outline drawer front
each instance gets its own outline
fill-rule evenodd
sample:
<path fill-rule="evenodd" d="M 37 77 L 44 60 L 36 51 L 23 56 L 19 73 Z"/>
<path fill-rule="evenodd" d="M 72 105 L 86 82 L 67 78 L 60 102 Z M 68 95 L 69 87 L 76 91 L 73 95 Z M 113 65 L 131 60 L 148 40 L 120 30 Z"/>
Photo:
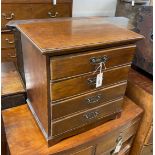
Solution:
<path fill-rule="evenodd" d="M 50 5 L 52 4 L 38 4 L 32 5 L 33 11 L 32 9 L 32 14 L 33 18 L 41 19 L 45 18 L 49 18 L 64 17 L 71 17 L 72 15 L 72 4 L 70 3 L 66 3 L 64 4 L 58 4 L 55 6 Z"/>
<path fill-rule="evenodd" d="M 89 91 L 95 90 L 96 86 L 96 82 L 95 77 L 96 79 L 96 74 L 92 74 L 94 73 L 90 74 L 89 74 L 81 76 L 76 78 L 68 79 L 63 81 L 55 82 L 51 83 L 51 100 L 53 101 L 65 98 L 71 96 L 75 95 Z M 105 71 L 104 70 L 103 77 L 104 75 L 103 82 L 103 83 L 101 87 L 98 88 L 102 88 L 109 85 L 123 81 L 127 80 L 129 68 L 130 68 L 130 65 L 127 66 L 119 67 L 117 68 Z"/>
<path fill-rule="evenodd" d="M 4 48 L 14 48 L 15 47 L 14 40 L 14 35 L 11 33 L 2 33 L 1 36 L 1 47 Z"/>
<path fill-rule="evenodd" d="M 91 146 L 87 148 L 75 153 L 69 155 L 93 155 L 94 149 L 94 148 L 95 147 Z"/>
<path fill-rule="evenodd" d="M 51 3 L 37 4 L 21 4 L 15 3 L 17 4 L 2 4 L 2 29 L 6 29 L 6 27 L 5 25 L 11 20 L 15 20 L 32 19 L 49 18 L 62 17 L 66 17 L 71 16 L 72 8 L 72 4 L 70 3 L 63 4 L 59 4 L 55 6 L 52 6 Z"/>
<path fill-rule="evenodd" d="M 52 80 L 61 79 L 59 78 L 64 78 L 90 72 L 95 71 L 98 66 L 99 66 L 99 62 L 104 61 L 104 58 L 107 58 L 107 61 L 105 63 L 107 69 L 110 68 L 124 64 L 131 63 L 134 53 L 135 49 L 135 45 L 131 45 L 129 46 L 125 46 L 123 47 L 110 49 L 106 50 L 102 50 L 94 52 L 95 51 L 84 54 L 76 54 L 68 56 L 63 56 L 55 57 L 51 58 L 50 64 L 51 70 L 51 76 Z"/>
<path fill-rule="evenodd" d="M 16 62 L 17 61 L 16 58 L 16 54 L 15 49 L 2 49 L 1 52 L 1 61 L 4 62 L 11 61 Z"/>
<path fill-rule="evenodd" d="M 126 89 L 126 83 L 127 82 L 123 83 L 106 88 L 102 89 L 98 91 L 94 91 L 94 92 L 79 96 L 71 99 L 65 100 L 55 104 L 53 104 L 51 108 L 52 112 L 52 119 L 56 119 L 76 112 L 84 110 L 98 106 L 102 105 L 107 103 L 107 101 L 122 97 L 123 97 Z M 62 109 L 64 110 L 59 110 Z"/>
<path fill-rule="evenodd" d="M 32 10 L 31 5 L 27 4 L 2 4 L 1 8 L 2 7 L 1 21 L 2 23 L 1 22 L 2 29 L 6 29 L 6 24 L 11 20 L 25 19 L 29 19 L 31 16 Z"/>
<path fill-rule="evenodd" d="M 115 113 L 116 113 L 120 112 L 122 107 L 123 99 L 119 99 L 108 103 L 105 105 L 95 108 L 94 108 L 90 110 L 85 112 L 79 113 L 71 117 L 54 122 L 53 121 L 52 128 L 52 136 L 55 136 L 63 133 L 68 132 L 71 130 L 74 130 L 87 125 L 90 124 L 95 123 L 97 120 L 102 119 Z"/>
<path fill-rule="evenodd" d="M 133 123 L 133 124 L 129 126 L 129 124 L 127 124 L 122 128 L 124 129 L 120 129 L 111 133 L 102 141 L 101 142 L 97 144 L 96 150 L 96 154 L 99 155 L 104 154 L 105 150 L 113 150 L 110 148 L 115 148 L 117 144 L 118 140 L 118 138 L 119 140 L 121 136 L 123 143 L 127 141 L 130 141 L 131 137 L 133 137 L 133 136 L 136 132 L 139 124 L 139 120 Z M 106 140 L 106 144 L 105 142 Z M 123 149 L 123 146 L 122 147 Z"/>
<path fill-rule="evenodd" d="M 130 139 L 124 142 L 123 143 L 121 147 L 120 151 L 117 155 L 125 155 L 130 151 L 131 145 L 133 141 L 133 137 L 130 138 Z M 115 155 L 117 154 L 111 154 L 114 152 L 115 148 L 116 147 L 112 148 L 111 149 L 107 151 L 108 150 L 104 150 L 105 152 L 98 154 L 94 154 L 97 155 Z"/>

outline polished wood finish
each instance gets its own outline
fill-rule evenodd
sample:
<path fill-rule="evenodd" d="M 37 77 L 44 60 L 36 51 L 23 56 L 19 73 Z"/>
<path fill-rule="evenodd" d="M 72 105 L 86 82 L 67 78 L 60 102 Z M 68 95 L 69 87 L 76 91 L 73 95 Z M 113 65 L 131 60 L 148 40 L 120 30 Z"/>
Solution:
<path fill-rule="evenodd" d="M 2 49 L 1 52 L 2 53 L 1 56 L 1 61 L 4 62 L 12 62 L 16 63 L 17 61 L 16 57 L 16 53 L 15 49 L 10 48 L 12 49 L 8 48 L 6 49 Z"/>
<path fill-rule="evenodd" d="M 63 100 L 74 100 L 78 107 L 79 105 L 77 96 L 87 95 L 95 91 L 99 91 L 104 88 L 109 90 L 113 85 L 122 83 L 127 81 L 128 73 L 135 48 L 134 43 L 138 40 L 142 39 L 143 37 L 128 30 L 109 24 L 102 22 L 101 18 L 94 18 L 90 19 L 84 18 L 70 18 L 60 19 L 59 19 L 48 22 L 28 23 L 15 25 L 21 34 L 21 45 L 23 53 L 25 75 L 28 98 L 27 102 L 35 118 L 47 141 L 49 146 L 53 145 L 66 138 L 90 129 L 117 117 L 120 115 L 123 100 L 116 97 L 117 93 L 109 100 L 104 104 L 99 105 L 95 107 L 90 106 L 86 109 L 79 110 L 75 107 L 73 112 L 67 114 L 69 115 L 65 118 L 51 119 L 54 117 L 53 108 L 54 105 L 61 105 Z M 100 57 L 104 54 L 108 55 L 107 64 L 107 68 L 103 69 L 103 85 L 96 90 L 95 79 L 98 73 L 99 73 L 94 66 L 91 68 L 89 59 L 94 56 L 101 61 Z M 61 76 L 57 75 L 54 80 L 52 76 L 61 71 L 62 68 L 62 72 Z M 83 120 L 83 115 L 87 115 L 85 116 L 89 121 Z M 57 65 L 62 60 L 62 67 Z M 62 113 L 63 109 L 56 109 Z M 96 67 L 100 65 L 97 60 Z M 68 66 L 73 66 L 70 70 Z M 55 70 L 52 69 L 54 64 Z M 75 68 L 73 62 L 76 63 Z M 82 69 L 86 66 L 86 70 Z"/>
<path fill-rule="evenodd" d="M 109 116 L 114 114 L 118 114 L 122 110 L 122 106 L 123 98 L 117 100 L 104 104 L 106 105 L 99 106 L 89 110 L 73 115 L 69 117 L 65 117 L 65 118 L 52 123 L 52 137 L 54 137 L 70 131 L 71 130 L 77 130 L 82 127 L 88 124 L 91 124 L 97 122 L 97 120 L 99 120 L 103 119 L 103 120 L 105 123 L 104 119 Z"/>
<path fill-rule="evenodd" d="M 135 105 L 132 101 L 125 97 L 125 101 L 122 114 L 120 118 L 110 121 L 95 128 L 88 131 L 72 137 L 64 140 L 57 144 L 53 146 L 48 148 L 48 147 L 38 127 L 33 118 L 33 117 L 28 108 L 27 105 L 25 105 L 3 111 L 2 113 L 4 121 L 4 126 L 6 131 L 6 135 L 11 155 L 21 154 L 25 155 L 30 154 L 45 154 L 68 155 L 75 154 L 80 155 L 84 155 L 81 153 L 92 155 L 91 153 L 98 155 L 95 151 L 95 146 L 103 144 L 104 147 L 100 147 L 102 152 L 112 151 L 115 147 L 117 138 L 119 137 L 121 132 L 128 139 L 124 144 L 120 153 L 124 151 L 125 146 L 131 147 L 131 139 L 134 135 L 137 129 L 136 128 L 141 117 L 142 109 Z M 106 150 L 107 147 L 110 150 Z"/>
<path fill-rule="evenodd" d="M 72 51 L 72 53 L 77 52 L 77 50 L 85 50 L 91 48 L 100 48 L 109 45 L 114 44 L 112 45 L 123 44 L 133 42 L 134 42 L 143 38 L 144 37 L 136 33 L 123 28 L 118 27 L 114 25 L 107 23 L 102 23 L 102 21 L 100 18 L 88 19 L 78 18 L 81 20 L 69 18 L 67 19 L 56 20 L 52 22 L 33 23 L 27 24 L 21 24 L 17 25 L 17 28 L 29 38 L 33 39 L 33 44 L 38 48 L 40 49 L 40 52 L 44 54 L 47 53 L 59 55 L 66 53 L 69 53 L 69 51 Z M 44 31 L 44 33 L 41 32 Z M 42 39 L 45 38 L 47 39 Z"/>
<path fill-rule="evenodd" d="M 16 53 L 14 47 L 14 43 L 12 42 L 17 42 L 11 34 L 14 30 L 8 30 L 8 28 L 6 26 L 6 24 L 10 21 L 15 20 L 34 19 L 54 18 L 61 17 L 71 17 L 72 15 L 72 0 L 59 0 L 57 1 L 57 5 L 53 5 L 52 0 L 27 0 L 29 1 L 23 0 L 2 0 L 1 22 L 2 36 L 2 49 L 5 48 L 5 50 L 2 50 L 2 61 L 12 61 L 16 63 L 17 64 L 21 74 L 24 81 L 23 71 L 22 74 L 21 72 L 21 64 L 22 60 L 19 60 L 18 59 L 20 59 L 20 56 L 18 56 L 19 52 L 19 51 Z M 16 44 L 16 50 L 18 50 L 20 50 L 19 49 Z M 17 61 L 16 58 L 13 58 L 17 54 Z M 8 41 L 4 40 L 6 39 L 7 36 Z"/>
<path fill-rule="evenodd" d="M 50 108 L 49 101 L 48 85 L 49 81 L 48 80 L 49 78 L 47 72 L 48 68 L 49 68 L 47 64 L 47 57 L 38 52 L 38 51 L 34 46 L 34 45 L 29 42 L 31 41 L 21 35 L 22 42 L 22 46 L 24 61 L 25 76 L 26 82 L 26 86 L 28 99 L 28 103 L 31 102 L 34 104 L 31 104 L 30 108 L 34 114 L 34 115 L 40 126 L 40 127 L 44 134 L 46 138 L 48 137 L 49 133 L 49 126 L 48 124 L 50 123 L 49 112 Z M 28 56 L 32 55 L 31 56 L 31 57 Z M 35 109 L 35 111 L 32 110 Z"/>
<path fill-rule="evenodd" d="M 123 97 L 125 92 L 126 86 L 126 82 L 124 82 L 107 88 L 102 88 L 104 89 L 94 91 L 86 94 L 82 95 L 69 99 L 61 101 L 58 104 L 57 102 L 55 103 L 52 102 L 52 104 L 53 104 L 51 108 L 52 114 L 52 118 L 53 120 L 56 119 L 63 117 L 66 117 L 66 115 L 71 115 L 80 111 L 86 110 L 90 108 L 94 108 L 94 107 L 102 105 L 107 103 L 107 101 L 108 101 Z M 61 110 L 59 109 L 63 109 L 63 111 Z"/>
<path fill-rule="evenodd" d="M 47 3 L 35 3 L 31 2 L 26 4 L 20 3 L 7 3 L 3 4 L 2 2 L 2 29 L 6 29 L 6 25 L 10 20 L 14 20 L 31 19 L 36 19 L 47 18 L 51 18 L 51 16 L 47 13 L 50 12 L 51 12 L 53 16 L 54 16 L 57 11 L 58 13 L 56 17 L 67 17 L 72 16 L 72 3 L 66 3 L 58 4 L 55 6 L 52 5 L 51 2 Z M 10 15 L 13 14 L 12 16 Z"/>
<path fill-rule="evenodd" d="M 144 146 L 148 145 L 152 145 L 151 138 L 152 140 L 152 129 L 153 115 L 152 117 L 153 111 L 153 81 L 148 78 L 134 70 L 131 70 L 129 74 L 128 84 L 126 94 L 138 105 L 142 108 L 144 109 L 144 114 L 142 120 L 140 124 L 140 127 L 134 141 L 133 146 L 131 151 L 131 155 L 135 155 L 136 154 L 141 155 L 143 151 Z"/>
<path fill-rule="evenodd" d="M 85 93 L 90 91 L 95 90 L 96 87 L 95 82 L 91 84 L 89 83 L 89 79 L 93 79 L 96 78 L 97 74 L 91 73 L 89 74 L 84 75 L 74 78 L 70 78 L 62 81 L 56 82 L 51 83 L 51 100 L 53 101 L 58 100 L 69 97 L 70 96 L 76 95 L 78 94 Z M 128 72 L 130 68 L 130 65 L 129 65 L 121 67 L 115 68 L 114 68 L 110 70 L 103 71 L 104 76 L 103 79 L 103 83 L 102 87 L 98 87 L 100 88 L 104 88 L 103 87 L 121 82 L 126 81 L 128 76 Z M 112 76 L 115 75 L 115 78 Z"/>
<path fill-rule="evenodd" d="M 39 3 L 50 3 L 53 1 L 49 0 L 43 0 L 45 1 L 41 0 L 4 0 L 0 1 L 4 4 L 11 3 L 20 3 L 24 4 L 29 3 L 27 4 L 32 3 L 36 4 Z M 72 0 L 57 0 L 58 5 L 60 3 L 72 3 Z"/>
<path fill-rule="evenodd" d="M 131 45 L 127 46 L 102 50 L 91 51 L 86 53 L 81 54 L 72 54 L 68 56 L 66 56 L 52 57 L 50 62 L 51 70 L 51 79 L 54 80 L 68 77 L 75 76 L 81 74 L 95 71 L 98 66 L 98 63 L 95 63 L 91 62 L 91 59 L 94 58 L 98 59 L 106 56 L 108 59 L 105 65 L 107 69 L 125 64 L 130 63 L 132 60 L 135 50 L 136 45 Z"/>
<path fill-rule="evenodd" d="M 15 47 L 14 42 L 14 35 L 11 33 L 1 33 L 1 46 L 2 50 L 4 48 L 14 48 Z"/>
<path fill-rule="evenodd" d="M 21 80 L 21 78 L 18 72 L 15 67 L 15 65 L 11 62 L 7 62 L 9 63 L 1 63 L 1 74 L 2 86 L 2 90 L 1 94 L 2 96 L 6 96 L 10 94 L 14 94 L 21 93 L 25 92 L 25 90 Z"/>
<path fill-rule="evenodd" d="M 1 108 L 4 109 L 5 109 L 19 105 L 22 105 L 20 104 L 25 103 L 26 97 L 26 92 L 23 83 L 19 74 L 15 66 L 12 62 L 4 62 L 6 63 L 1 63 L 1 79 L 2 83 L 1 96 L 1 104 L 2 102 Z"/>

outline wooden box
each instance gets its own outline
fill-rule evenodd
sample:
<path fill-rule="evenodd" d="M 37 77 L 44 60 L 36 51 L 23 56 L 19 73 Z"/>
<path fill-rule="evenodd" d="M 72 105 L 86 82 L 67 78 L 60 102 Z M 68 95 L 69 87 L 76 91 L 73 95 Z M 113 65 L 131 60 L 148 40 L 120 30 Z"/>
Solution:
<path fill-rule="evenodd" d="M 21 32 L 21 37 L 24 65 L 26 84 L 28 99 L 27 101 L 29 106 L 49 145 L 52 145 L 65 138 L 87 130 L 107 121 L 115 118 L 122 110 L 122 105 L 127 81 L 128 73 L 135 50 L 135 42 L 143 38 L 142 36 L 131 31 L 107 23 L 103 23 L 101 19 L 95 18 L 91 19 L 69 18 L 64 19 L 60 19 L 49 22 L 22 24 L 17 25 L 17 29 Z M 100 71 L 104 74 L 101 78 L 102 83 L 100 87 L 96 87 L 96 78 Z"/>
<path fill-rule="evenodd" d="M 120 150 L 119 149 L 118 155 L 125 155 L 129 154 L 132 144 L 134 138 L 137 131 L 143 110 L 134 103 L 128 98 L 125 97 L 125 101 L 123 107 L 123 111 L 121 117 L 117 119 L 108 122 L 90 130 L 72 137 L 68 138 L 53 146 L 48 148 L 44 139 L 42 135 L 33 118 L 33 117 L 28 108 L 27 105 L 24 105 L 9 109 L 3 111 L 2 116 L 4 120 L 4 126 L 6 133 L 6 137 L 8 145 L 9 150 L 11 155 L 21 154 L 24 155 L 30 154 L 49 155 L 109 155 L 113 153 L 118 143 L 121 138 L 123 143 Z"/>

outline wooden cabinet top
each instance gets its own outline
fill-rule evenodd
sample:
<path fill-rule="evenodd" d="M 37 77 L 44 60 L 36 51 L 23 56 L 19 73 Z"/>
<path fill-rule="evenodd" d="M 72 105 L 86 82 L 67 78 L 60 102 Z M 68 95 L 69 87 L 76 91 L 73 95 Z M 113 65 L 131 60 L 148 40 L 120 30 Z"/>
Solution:
<path fill-rule="evenodd" d="M 124 126 L 126 128 L 128 123 L 129 124 L 130 124 L 142 114 L 142 109 L 140 108 L 129 99 L 125 97 L 124 108 L 123 106 L 123 111 L 120 118 L 110 121 L 106 123 L 88 131 L 69 138 L 68 138 L 53 146 L 48 148 L 41 132 L 37 126 L 33 117 L 27 106 L 28 105 L 24 105 L 9 109 L 2 111 L 2 115 L 4 120 L 4 124 L 6 132 L 6 135 L 8 143 L 10 150 L 10 154 L 14 155 L 19 154 L 25 155 L 30 154 L 51 154 L 76 148 L 77 146 L 81 146 L 88 143 L 92 142 L 96 142 L 102 137 L 106 135 L 111 132 L 115 131 Z"/>
<path fill-rule="evenodd" d="M 17 28 L 32 41 L 35 46 L 39 48 L 42 53 L 49 53 L 57 55 L 60 55 L 65 53 L 69 53 L 69 51 L 75 52 L 79 50 L 86 50 L 94 48 L 112 47 L 113 46 L 132 43 L 143 38 L 143 36 L 131 31 L 124 28 L 118 27 L 116 25 L 110 24 L 106 22 L 101 18 L 67 18 L 63 19 L 59 19 L 48 22 L 31 23 L 25 24 L 21 24 L 17 25 Z"/>
<path fill-rule="evenodd" d="M 2 4 L 5 3 L 3 4 L 9 3 L 13 4 L 14 3 L 25 3 L 29 4 L 34 3 L 52 3 L 53 5 L 53 0 L 2 0 L 1 2 Z M 57 0 L 57 3 L 72 3 L 72 0 Z"/>

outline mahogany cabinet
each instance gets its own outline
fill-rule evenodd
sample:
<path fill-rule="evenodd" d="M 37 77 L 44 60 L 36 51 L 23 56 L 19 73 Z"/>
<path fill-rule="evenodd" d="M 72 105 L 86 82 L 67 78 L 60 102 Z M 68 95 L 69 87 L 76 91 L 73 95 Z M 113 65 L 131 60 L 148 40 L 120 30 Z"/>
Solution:
<path fill-rule="evenodd" d="M 2 4 L 1 7 L 1 31 L 2 39 L 1 37 L 2 43 L 2 62 L 7 61 L 12 61 L 17 63 L 17 59 L 18 59 L 16 52 L 15 45 L 15 40 L 14 36 L 13 31 L 7 29 L 6 25 L 9 21 L 16 20 L 36 19 L 52 18 L 63 17 L 71 17 L 72 15 L 72 0 L 57 0 L 57 4 L 55 5 L 53 5 L 53 1 L 51 0 L 25 0 L 2 0 L 1 3 Z"/>
<path fill-rule="evenodd" d="M 29 106 L 49 146 L 58 142 L 63 139 L 82 132 L 115 118 L 121 113 L 122 109 L 123 99 L 126 87 L 128 73 L 134 53 L 136 47 L 134 43 L 144 37 L 131 31 L 130 31 L 105 22 L 105 24 L 101 18 L 67 18 L 60 19 L 49 21 L 44 21 L 21 24 L 17 24 L 16 27 L 20 33 L 21 39 L 21 47 L 24 66 L 26 86 L 28 99 L 27 100 Z M 102 73 L 102 77 L 100 78 L 101 84 L 97 87 L 97 76 Z"/>

